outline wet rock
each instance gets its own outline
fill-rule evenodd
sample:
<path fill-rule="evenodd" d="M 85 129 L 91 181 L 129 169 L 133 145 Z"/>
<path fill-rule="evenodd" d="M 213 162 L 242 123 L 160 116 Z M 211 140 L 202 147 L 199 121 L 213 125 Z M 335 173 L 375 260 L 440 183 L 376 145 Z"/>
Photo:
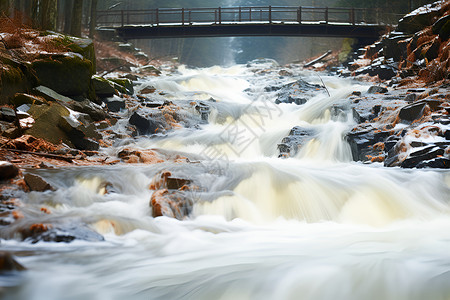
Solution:
<path fill-rule="evenodd" d="M 114 88 L 114 84 L 108 80 L 99 76 L 93 76 L 92 78 L 92 82 L 95 92 L 95 94 L 99 97 L 103 98 L 104 97 L 111 97 L 116 93 L 116 89 Z"/>
<path fill-rule="evenodd" d="M 446 15 L 438 19 L 432 26 L 432 30 L 433 34 L 440 34 L 440 33 L 443 28 L 447 23 L 449 20 L 450 22 L 450 15 Z M 444 40 L 446 40 L 445 37 L 440 36 Z"/>
<path fill-rule="evenodd" d="M 202 121 L 208 121 L 209 115 L 211 111 L 210 112 L 210 107 L 206 104 L 202 102 L 198 102 L 197 104 L 196 102 L 195 109 L 200 113 Z"/>
<path fill-rule="evenodd" d="M 11 253 L 5 252 L 0 252 L 0 273 L 18 271 L 22 271 L 26 268 L 19 263 L 18 263 Z"/>
<path fill-rule="evenodd" d="M 404 168 L 412 168 L 416 167 L 419 163 L 433 159 L 443 155 L 444 154 L 444 150 L 438 147 L 432 146 L 415 153 L 411 153 L 410 156 L 403 161 L 400 166 Z"/>
<path fill-rule="evenodd" d="M 104 237 L 96 232 L 83 225 L 77 224 L 59 224 L 55 225 L 45 224 L 32 224 L 28 229 L 22 230 L 21 234 L 23 239 L 31 242 L 36 243 L 41 241 L 48 242 L 58 242 L 69 243 L 75 240 L 82 240 L 92 242 L 104 241 Z"/>
<path fill-rule="evenodd" d="M 418 103 L 411 104 L 405 106 L 400 109 L 398 116 L 402 121 L 409 123 L 421 118 L 423 116 L 426 104 L 426 102 L 420 102 Z"/>
<path fill-rule="evenodd" d="M 300 79 L 298 81 L 284 85 L 279 89 L 277 98 L 275 102 L 276 104 L 283 103 L 294 103 L 298 105 L 304 104 L 311 98 L 316 95 L 318 91 L 324 91 L 325 89 L 323 86 L 315 84 L 311 84 L 305 81 Z"/>
<path fill-rule="evenodd" d="M 117 90 L 123 94 L 133 95 L 134 91 L 132 81 L 126 78 L 110 78 L 109 80 L 115 84 L 114 86 Z"/>
<path fill-rule="evenodd" d="M 18 107 L 24 104 L 28 104 L 30 105 L 34 104 L 38 105 L 47 104 L 46 100 L 44 98 L 33 95 L 31 95 L 24 93 L 17 93 L 11 101 L 11 104 L 15 106 L 16 107 Z"/>
<path fill-rule="evenodd" d="M 384 87 L 380 86 L 372 86 L 368 89 L 368 93 L 371 94 L 379 93 L 383 93 L 383 94 L 388 92 L 388 89 Z"/>
<path fill-rule="evenodd" d="M 383 154 L 383 149 L 373 146 L 376 144 L 384 141 L 391 134 L 386 131 L 375 130 L 374 128 L 370 128 L 357 131 L 353 131 L 347 134 L 346 139 L 349 144 L 351 148 L 353 160 L 356 161 L 368 161 L 370 157 L 377 157 Z"/>
<path fill-rule="evenodd" d="M 408 94 L 406 95 L 404 100 L 409 103 L 413 102 L 418 98 L 417 94 L 413 93 Z"/>
<path fill-rule="evenodd" d="M 5 180 L 11 179 L 15 177 L 19 174 L 19 169 L 13 164 L 9 162 L 5 161 L 0 161 L 0 181 Z"/>
<path fill-rule="evenodd" d="M 158 76 L 162 73 L 157 68 L 151 65 L 146 65 L 148 66 L 144 66 L 138 69 L 138 72 L 144 75 L 151 75 Z"/>
<path fill-rule="evenodd" d="M 26 183 L 30 190 L 31 191 L 43 192 L 46 191 L 54 191 L 55 189 L 44 179 L 38 175 L 32 174 L 27 172 L 24 176 L 25 183 Z"/>
<path fill-rule="evenodd" d="M 172 189 L 179 189 L 186 185 L 190 184 L 191 182 L 190 180 L 186 179 L 169 177 L 167 178 L 166 179 L 166 183 L 167 189 L 171 190 Z"/>
<path fill-rule="evenodd" d="M 17 120 L 17 118 L 15 110 L 11 108 L 7 107 L 0 107 L 0 120 L 8 122 L 13 122 Z"/>
<path fill-rule="evenodd" d="M 450 159 L 444 158 L 445 157 L 440 157 L 428 161 L 424 161 L 417 164 L 416 167 L 419 168 L 434 168 L 449 169 L 450 167 Z"/>
<path fill-rule="evenodd" d="M 315 136 L 315 132 L 313 129 L 305 128 L 299 126 L 295 126 L 297 127 L 292 128 L 288 136 L 283 138 L 280 144 L 278 144 L 279 156 L 284 158 L 289 157 L 295 156 L 299 151 L 301 147 L 309 141 Z"/>
<path fill-rule="evenodd" d="M 427 9 L 420 8 L 414 11 L 400 19 L 398 23 L 397 30 L 398 31 L 406 33 L 414 33 L 423 29 L 424 28 L 433 24 L 433 18 L 438 15 L 439 11 L 437 8 L 439 6 L 438 2 L 431 4 L 429 4 Z"/>
<path fill-rule="evenodd" d="M 131 117 L 130 116 L 129 123 L 132 125 L 136 126 L 137 129 L 140 135 L 151 134 L 153 134 L 157 132 L 159 128 L 159 124 L 158 124 L 152 120 L 146 118 L 142 116 L 136 112 L 135 111 Z"/>
<path fill-rule="evenodd" d="M 85 59 L 81 55 L 73 53 L 69 54 L 41 54 L 39 58 L 32 62 L 31 66 L 37 77 L 41 85 L 46 86 L 60 94 L 67 96 L 74 96 L 81 95 L 88 96 L 90 87 L 91 77 L 93 74 L 93 63 L 89 60 Z"/>
<path fill-rule="evenodd" d="M 163 216 L 180 219 L 180 220 L 188 216 L 192 208 L 192 205 L 189 200 L 183 192 L 177 191 L 173 191 L 171 192 L 166 189 L 162 189 L 154 192 L 151 197 L 150 201 L 150 205 L 152 210 L 152 216 L 155 217 Z"/>
<path fill-rule="evenodd" d="M 114 97 L 106 98 L 102 99 L 103 103 L 105 103 L 108 108 L 111 112 L 118 112 L 121 110 L 126 108 L 126 105 L 124 100 L 119 97 L 115 96 Z"/>

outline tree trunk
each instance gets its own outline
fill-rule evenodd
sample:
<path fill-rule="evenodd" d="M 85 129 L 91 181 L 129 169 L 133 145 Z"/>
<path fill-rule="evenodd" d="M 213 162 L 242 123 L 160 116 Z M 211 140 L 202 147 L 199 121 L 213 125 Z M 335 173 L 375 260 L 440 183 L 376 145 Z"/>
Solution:
<path fill-rule="evenodd" d="M 89 34 L 89 38 L 93 39 L 95 34 L 96 25 L 97 13 L 96 14 L 97 8 L 97 0 L 92 0 L 91 3 L 90 21 L 89 28 L 90 29 Z"/>
<path fill-rule="evenodd" d="M 63 32 L 69 34 L 71 29 L 72 11 L 73 5 L 73 1 L 71 0 L 64 0 L 64 27 Z"/>
<path fill-rule="evenodd" d="M 56 30 L 57 10 L 57 0 L 41 0 L 40 14 L 41 16 L 41 29 L 46 30 L 50 30 L 54 31 Z"/>
<path fill-rule="evenodd" d="M 82 15 L 83 1 L 81 0 L 75 0 L 73 4 L 72 16 L 71 21 L 71 28 L 70 33 L 71 35 L 81 37 L 82 21 Z"/>

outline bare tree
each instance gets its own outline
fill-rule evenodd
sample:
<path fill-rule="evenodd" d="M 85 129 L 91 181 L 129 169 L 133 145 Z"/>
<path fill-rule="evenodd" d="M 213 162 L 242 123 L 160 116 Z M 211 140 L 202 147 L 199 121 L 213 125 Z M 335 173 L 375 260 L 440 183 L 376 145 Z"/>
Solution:
<path fill-rule="evenodd" d="M 73 7 L 71 21 L 71 28 L 70 33 L 71 35 L 81 37 L 82 20 L 83 4 L 83 0 L 77 0 L 73 2 Z"/>
<path fill-rule="evenodd" d="M 97 15 L 96 13 L 98 0 L 92 0 L 91 3 L 90 21 L 89 28 L 90 29 L 89 34 L 89 38 L 94 38 L 95 31 L 96 27 L 96 23 Z"/>

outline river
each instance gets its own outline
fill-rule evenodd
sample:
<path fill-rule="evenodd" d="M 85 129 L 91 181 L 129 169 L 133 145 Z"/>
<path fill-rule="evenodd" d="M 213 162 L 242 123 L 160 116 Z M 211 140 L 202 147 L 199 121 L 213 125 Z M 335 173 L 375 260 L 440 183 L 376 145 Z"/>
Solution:
<path fill-rule="evenodd" d="M 32 213 L 44 204 L 53 212 L 47 219 L 86 224 L 104 237 L 104 241 L 75 241 L 68 243 L 29 242 L 10 239 L 1 240 L 1 249 L 11 251 L 28 270 L 17 278 L 2 279 L 4 285 L 11 285 L 1 299 L 51 300 L 130 299 L 373 299 L 450 299 L 450 172 L 444 170 L 385 168 L 380 163 L 368 164 L 353 162 L 350 149 L 344 138 L 354 121 L 349 110 L 336 116 L 331 111 L 332 106 L 344 107 L 353 91 L 367 92 L 369 85 L 347 79 L 317 74 L 292 67 L 289 75 L 281 76 L 268 61 L 259 64 L 195 69 L 180 67 L 177 71 L 139 81 L 141 87 L 149 85 L 165 92 L 164 98 L 174 102 L 193 99 L 206 101 L 212 109 L 207 121 L 188 128 L 181 128 L 153 138 L 143 137 L 125 141 L 106 151 L 117 152 L 125 146 L 177 153 L 189 158 L 189 163 L 168 162 L 151 165 L 126 165 L 38 170 L 58 190 L 44 193 L 34 192 L 24 195 L 28 217 L 38 218 Z M 151 217 L 149 183 L 165 169 L 178 177 L 190 179 L 199 188 L 188 193 L 193 207 L 188 218 Z M 300 78 L 319 85 L 323 81 L 330 94 L 318 90 L 305 105 L 275 104 L 275 92 L 265 92 L 264 87 L 296 81 Z M 285 159 L 278 157 L 277 145 L 296 126 L 309 129 L 315 134 L 294 156 Z M 105 180 L 114 188 L 112 193 L 101 192 Z M 125 124 L 119 122 L 114 130 L 125 130 Z"/>

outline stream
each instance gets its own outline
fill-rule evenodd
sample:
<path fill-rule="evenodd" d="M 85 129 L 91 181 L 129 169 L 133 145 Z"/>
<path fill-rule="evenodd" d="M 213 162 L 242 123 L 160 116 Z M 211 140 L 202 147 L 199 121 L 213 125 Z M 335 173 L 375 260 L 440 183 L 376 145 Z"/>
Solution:
<path fill-rule="evenodd" d="M 24 194 L 24 214 L 31 220 L 58 222 L 67 226 L 81 224 L 103 236 L 104 240 L 76 240 L 70 243 L 36 242 L 2 239 L 0 245 L 3 250 L 13 252 L 27 271 L 16 277 L 0 277 L 3 286 L 11 286 L 0 292 L 0 299 L 54 300 L 97 299 L 231 299 L 393 299 L 450 299 L 450 172 L 445 170 L 386 168 L 381 163 L 365 164 L 354 162 L 345 135 L 354 123 L 350 109 L 334 114 L 332 107 L 345 107 L 352 91 L 366 92 L 369 87 L 367 83 L 309 72 L 292 66 L 288 75 L 281 76 L 271 63 L 263 61 L 255 64 L 193 69 L 182 66 L 174 72 L 164 72 L 162 76 L 139 79 L 137 90 L 150 85 L 166 94 L 154 96 L 174 102 L 194 100 L 203 101 L 211 107 L 207 120 L 199 121 L 199 112 L 194 109 L 184 117 L 190 125 L 150 137 L 142 136 L 117 142 L 113 147 L 103 150 L 116 153 L 125 147 L 148 149 L 187 157 L 187 163 L 167 162 L 149 165 L 139 164 L 34 170 L 58 189 L 54 191 Z M 189 179 L 197 188 L 186 192 L 191 212 L 187 218 L 152 217 L 149 202 L 153 192 L 148 186 L 155 177 L 167 170 L 176 177 Z M 313 91 L 305 105 L 275 104 L 276 92 L 264 88 L 299 80 L 326 86 L 330 95 L 324 90 Z M 278 144 L 296 125 L 314 134 L 291 158 L 279 158 Z M 44 205 L 53 212 L 43 219 L 35 213 Z M 114 131 L 126 130 L 127 118 L 114 126 Z M 105 181 L 112 187 L 110 192 L 104 193 Z"/>

